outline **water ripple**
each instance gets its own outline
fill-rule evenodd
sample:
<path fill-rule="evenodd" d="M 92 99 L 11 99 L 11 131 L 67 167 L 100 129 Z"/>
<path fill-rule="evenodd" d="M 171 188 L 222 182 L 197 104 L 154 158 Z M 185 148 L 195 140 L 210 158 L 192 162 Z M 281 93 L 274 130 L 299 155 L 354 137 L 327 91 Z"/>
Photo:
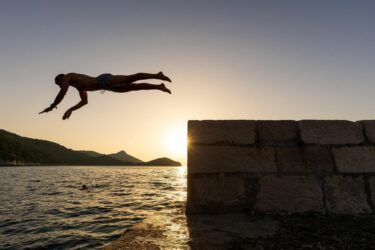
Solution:
<path fill-rule="evenodd" d="M 0 249 L 101 249 L 103 245 L 118 237 L 134 224 L 138 222 L 151 212 L 161 210 L 167 207 L 173 207 L 176 202 L 186 201 L 186 167 L 159 167 L 155 168 L 139 167 L 2 167 L 0 172 L 0 240 Z M 82 190 L 82 185 L 86 185 L 87 189 Z"/>

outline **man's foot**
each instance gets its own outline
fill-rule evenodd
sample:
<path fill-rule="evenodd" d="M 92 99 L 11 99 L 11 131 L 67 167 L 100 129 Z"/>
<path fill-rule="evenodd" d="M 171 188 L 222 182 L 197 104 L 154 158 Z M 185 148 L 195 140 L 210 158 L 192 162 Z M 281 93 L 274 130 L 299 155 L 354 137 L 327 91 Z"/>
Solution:
<path fill-rule="evenodd" d="M 170 82 L 171 82 L 171 79 L 169 77 L 165 76 L 163 72 L 161 71 L 157 73 L 157 74 L 160 79 L 160 80 L 164 80 Z"/>
<path fill-rule="evenodd" d="M 166 92 L 170 94 L 171 94 L 171 92 L 164 84 L 160 84 L 160 90 L 164 92 Z"/>

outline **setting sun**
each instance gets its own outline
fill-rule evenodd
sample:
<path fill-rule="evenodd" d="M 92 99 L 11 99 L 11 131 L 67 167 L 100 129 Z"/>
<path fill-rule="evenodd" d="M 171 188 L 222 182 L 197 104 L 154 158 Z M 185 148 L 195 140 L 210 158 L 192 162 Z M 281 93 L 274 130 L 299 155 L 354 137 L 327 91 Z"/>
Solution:
<path fill-rule="evenodd" d="M 176 129 L 169 131 L 166 138 L 166 146 L 169 152 L 175 155 L 176 156 L 182 156 L 186 155 L 187 147 L 187 133 L 186 129 Z"/>

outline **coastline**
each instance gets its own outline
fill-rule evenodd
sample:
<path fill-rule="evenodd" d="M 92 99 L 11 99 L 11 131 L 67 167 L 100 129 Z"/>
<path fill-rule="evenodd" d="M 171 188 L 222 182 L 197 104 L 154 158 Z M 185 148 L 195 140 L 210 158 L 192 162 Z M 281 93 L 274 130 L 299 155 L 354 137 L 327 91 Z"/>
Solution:
<path fill-rule="evenodd" d="M 78 164 L 71 165 L 55 164 L 34 164 L 28 163 L 26 164 L 0 164 L 0 168 L 3 167 L 50 167 L 48 166 L 56 167 L 60 166 L 64 167 L 68 166 L 87 167 L 87 166 L 104 167 L 112 167 L 110 166 L 119 167 L 180 167 L 184 165 L 149 165 L 145 164 L 129 165 L 107 165 L 97 164 L 99 165 L 91 164 L 82 165 Z"/>

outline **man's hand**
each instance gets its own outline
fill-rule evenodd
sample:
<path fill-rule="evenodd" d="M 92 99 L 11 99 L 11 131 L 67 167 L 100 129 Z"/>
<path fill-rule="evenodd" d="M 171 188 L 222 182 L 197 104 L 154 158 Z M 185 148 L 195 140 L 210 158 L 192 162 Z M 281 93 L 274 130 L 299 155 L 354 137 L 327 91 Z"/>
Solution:
<path fill-rule="evenodd" d="M 88 103 L 87 98 L 87 92 L 85 91 L 79 91 L 80 97 L 81 97 L 81 101 L 76 105 L 67 110 L 63 116 L 63 120 L 69 119 L 73 111 L 74 111 L 80 108 Z"/>
<path fill-rule="evenodd" d="M 67 110 L 63 116 L 62 120 L 63 119 L 64 120 L 69 119 L 69 118 L 73 111 L 70 109 L 68 110 Z"/>
<path fill-rule="evenodd" d="M 55 106 L 51 105 L 51 106 L 45 109 L 38 114 L 46 113 L 51 111 L 55 108 L 58 108 Z"/>

